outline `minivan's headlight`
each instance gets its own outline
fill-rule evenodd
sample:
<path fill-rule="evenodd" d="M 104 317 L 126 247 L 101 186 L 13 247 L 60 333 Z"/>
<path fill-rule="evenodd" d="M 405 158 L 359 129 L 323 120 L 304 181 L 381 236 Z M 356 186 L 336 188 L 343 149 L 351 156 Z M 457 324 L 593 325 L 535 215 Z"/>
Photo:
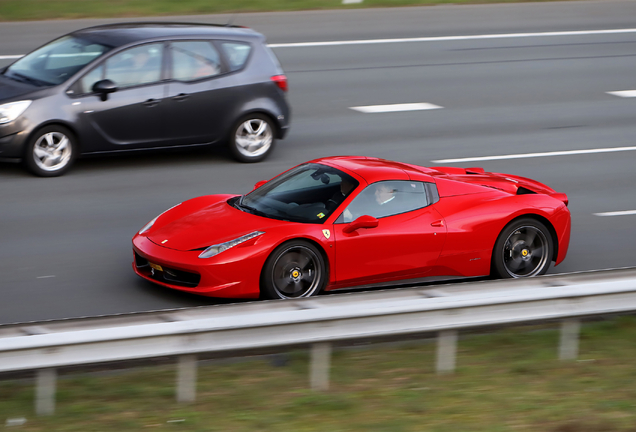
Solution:
<path fill-rule="evenodd" d="M 8 123 L 14 120 L 20 116 L 28 107 L 32 101 L 30 100 L 25 100 L 23 101 L 13 102 L 1 105 L 0 106 L 0 124 Z"/>
<path fill-rule="evenodd" d="M 214 256 L 228 249 L 238 245 L 253 238 L 258 237 L 266 232 L 255 231 L 230 241 L 223 243 L 211 246 L 204 250 L 199 256 L 199 258 L 209 258 Z"/>

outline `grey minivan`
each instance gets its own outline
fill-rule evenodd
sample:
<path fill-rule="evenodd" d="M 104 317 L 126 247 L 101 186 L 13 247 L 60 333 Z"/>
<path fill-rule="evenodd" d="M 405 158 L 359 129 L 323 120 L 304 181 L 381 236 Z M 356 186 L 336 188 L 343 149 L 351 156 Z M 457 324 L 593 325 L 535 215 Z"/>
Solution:
<path fill-rule="evenodd" d="M 287 79 L 275 55 L 267 46 L 263 35 L 245 27 L 179 23 L 127 23 L 86 28 L 61 37 L 32 52 L 0 71 L 0 159 L 19 158 L 32 173 L 47 177 L 60 175 L 68 170 L 77 156 L 84 155 L 227 143 L 234 157 L 241 162 L 258 162 L 270 154 L 276 139 L 283 139 L 289 126 L 290 109 L 286 99 Z"/>

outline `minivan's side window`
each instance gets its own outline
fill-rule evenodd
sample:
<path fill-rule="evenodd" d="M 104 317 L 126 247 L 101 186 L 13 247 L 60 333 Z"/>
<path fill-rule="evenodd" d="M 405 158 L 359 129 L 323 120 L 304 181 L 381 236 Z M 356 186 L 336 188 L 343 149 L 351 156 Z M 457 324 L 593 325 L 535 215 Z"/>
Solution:
<path fill-rule="evenodd" d="M 230 71 L 235 71 L 241 69 L 244 65 L 247 60 L 251 50 L 251 46 L 249 44 L 237 42 L 222 42 L 221 45 L 224 52 L 228 60 Z"/>
<path fill-rule="evenodd" d="M 335 223 L 350 222 L 363 215 L 368 215 L 378 218 L 394 215 L 411 211 L 425 207 L 429 204 L 427 197 L 425 184 L 417 181 L 382 181 L 370 185 L 363 190 L 351 203 L 338 219 Z"/>
<path fill-rule="evenodd" d="M 217 75 L 221 73 L 220 57 L 217 51 L 209 41 L 182 41 L 171 43 L 172 67 L 172 78 L 181 81 L 190 81 Z"/>
<path fill-rule="evenodd" d="M 161 76 L 163 52 L 163 44 L 160 43 L 156 44 L 149 44 L 131 48 L 117 54 L 106 60 L 105 65 L 106 69 L 105 78 L 114 82 L 118 88 L 123 88 L 156 82 L 160 80 Z"/>

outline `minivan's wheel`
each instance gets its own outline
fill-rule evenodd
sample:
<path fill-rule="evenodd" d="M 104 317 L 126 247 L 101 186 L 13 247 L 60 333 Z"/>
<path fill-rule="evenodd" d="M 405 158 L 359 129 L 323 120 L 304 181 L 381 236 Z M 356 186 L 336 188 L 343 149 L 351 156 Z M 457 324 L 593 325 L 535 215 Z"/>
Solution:
<path fill-rule="evenodd" d="M 284 244 L 275 249 L 266 262 L 263 271 L 261 282 L 262 294 L 268 298 L 279 298 L 283 299 L 307 297 L 317 294 L 322 290 L 328 278 L 324 260 L 319 250 L 310 243 L 303 241 L 293 241 Z"/>
<path fill-rule="evenodd" d="M 258 162 L 264 159 L 270 153 L 273 148 L 275 143 L 274 130 L 270 119 L 264 115 L 255 113 L 245 117 L 236 124 L 231 133 L 230 140 L 230 149 L 234 157 L 241 162 Z"/>
<path fill-rule="evenodd" d="M 495 274 L 502 278 L 514 278 L 538 276 L 546 273 L 552 260 L 554 247 L 552 237 L 544 224 L 534 219 L 524 218 L 512 222 L 501 232 L 496 242 L 493 254 L 493 269 Z"/>
<path fill-rule="evenodd" d="M 25 154 L 25 163 L 28 169 L 36 175 L 43 177 L 51 177 L 61 175 L 69 169 L 75 158 L 76 148 L 75 139 L 72 133 L 65 127 L 55 125 L 42 128 L 36 132 L 29 142 Z"/>

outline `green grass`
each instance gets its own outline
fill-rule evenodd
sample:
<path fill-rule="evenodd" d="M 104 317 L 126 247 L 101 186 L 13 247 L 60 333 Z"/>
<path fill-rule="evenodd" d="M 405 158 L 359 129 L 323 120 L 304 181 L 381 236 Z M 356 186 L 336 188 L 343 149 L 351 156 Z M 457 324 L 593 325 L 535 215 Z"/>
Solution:
<path fill-rule="evenodd" d="M 583 325 L 580 361 L 557 361 L 558 331 L 544 327 L 512 329 L 484 335 L 468 335 L 459 340 L 458 367 L 456 374 L 439 376 L 434 371 L 435 343 L 413 343 L 388 347 L 371 345 L 361 349 L 337 350 L 333 356 L 330 391 L 316 394 L 308 389 L 308 359 L 306 351 L 292 351 L 287 366 L 275 367 L 267 359 L 257 358 L 235 363 L 207 364 L 199 368 L 197 400 L 194 404 L 176 404 L 174 397 L 174 368 L 165 366 L 131 370 L 105 376 L 81 374 L 58 379 L 56 415 L 36 418 L 33 411 L 33 385 L 25 381 L 0 381 L 0 430 L 7 418 L 26 417 L 27 424 L 5 429 L 20 431 L 127 431 L 160 430 L 199 431 L 334 431 L 388 432 L 413 431 L 487 431 L 596 432 L 636 431 L 636 318 L 625 317 L 614 320 Z"/>
<path fill-rule="evenodd" d="M 228 0 L 224 1 L 212 0 L 111 0 L 107 2 L 100 0 L 0 0 L 0 21 L 13 21 L 87 18 L 124 17 L 140 17 L 178 15 L 187 15 L 244 12 L 283 11 L 329 9 L 346 9 L 370 7 L 384 7 L 426 5 L 453 3 L 461 4 L 492 3 L 518 3 L 526 0 L 364 0 L 362 4 L 342 5 L 342 0 Z"/>

